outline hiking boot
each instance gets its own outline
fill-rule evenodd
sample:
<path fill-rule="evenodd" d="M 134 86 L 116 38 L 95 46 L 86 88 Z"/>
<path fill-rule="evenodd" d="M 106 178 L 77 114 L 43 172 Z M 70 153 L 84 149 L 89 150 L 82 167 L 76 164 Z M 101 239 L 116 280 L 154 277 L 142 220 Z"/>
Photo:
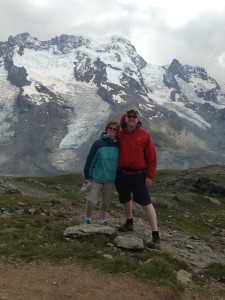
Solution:
<path fill-rule="evenodd" d="M 153 240 L 147 242 L 146 245 L 148 248 L 160 250 L 161 249 L 160 242 L 160 238 L 158 237 L 159 238 L 151 239 Z"/>
<path fill-rule="evenodd" d="M 101 220 L 100 223 L 100 225 L 106 226 L 110 226 L 110 224 L 108 220 Z"/>
<path fill-rule="evenodd" d="M 92 224 L 91 219 L 85 218 L 83 222 L 83 224 L 90 225 L 88 224 Z"/>
<path fill-rule="evenodd" d="M 131 223 L 126 223 L 128 222 L 125 223 L 118 228 L 118 231 L 121 232 L 125 232 L 134 231 L 134 225 Z"/>

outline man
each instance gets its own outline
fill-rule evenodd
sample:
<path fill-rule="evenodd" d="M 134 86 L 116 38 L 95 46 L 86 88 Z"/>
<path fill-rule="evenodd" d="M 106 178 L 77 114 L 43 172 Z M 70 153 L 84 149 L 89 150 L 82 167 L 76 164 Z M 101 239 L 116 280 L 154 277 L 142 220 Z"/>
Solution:
<path fill-rule="evenodd" d="M 146 243 L 147 247 L 156 249 L 160 249 L 160 240 L 157 223 L 157 218 L 155 210 L 150 198 L 149 192 L 148 190 L 152 183 L 154 177 L 157 164 L 157 158 L 155 148 L 150 135 L 149 132 L 142 128 L 138 112 L 132 109 L 122 116 L 120 124 L 121 128 L 117 136 L 119 143 L 119 161 L 117 177 L 115 182 L 117 191 L 119 195 L 119 200 L 123 205 L 126 221 L 118 230 L 122 232 L 134 231 L 133 221 L 131 193 L 133 194 L 133 200 L 142 206 L 145 214 L 152 230 L 152 240 Z"/>

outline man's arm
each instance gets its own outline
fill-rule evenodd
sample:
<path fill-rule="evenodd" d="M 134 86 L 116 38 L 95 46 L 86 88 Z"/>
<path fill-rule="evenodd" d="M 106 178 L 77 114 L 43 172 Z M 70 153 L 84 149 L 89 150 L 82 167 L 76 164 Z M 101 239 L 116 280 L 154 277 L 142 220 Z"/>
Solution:
<path fill-rule="evenodd" d="M 157 156 L 154 144 L 150 135 L 150 133 L 148 139 L 148 140 L 145 151 L 145 156 L 147 169 L 147 173 L 146 178 L 151 180 L 152 181 L 155 176 L 155 173 L 157 165 Z M 148 182 L 148 185 L 152 183 Z"/>

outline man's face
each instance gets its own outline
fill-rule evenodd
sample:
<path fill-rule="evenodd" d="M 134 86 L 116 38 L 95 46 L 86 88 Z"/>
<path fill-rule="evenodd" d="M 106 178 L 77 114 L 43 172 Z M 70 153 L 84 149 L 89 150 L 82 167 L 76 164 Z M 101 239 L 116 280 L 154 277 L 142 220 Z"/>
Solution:
<path fill-rule="evenodd" d="M 136 128 L 136 126 L 139 120 L 138 116 L 132 112 L 131 113 L 127 113 L 126 116 L 126 120 L 125 118 L 127 125 L 127 127 L 130 128 Z"/>

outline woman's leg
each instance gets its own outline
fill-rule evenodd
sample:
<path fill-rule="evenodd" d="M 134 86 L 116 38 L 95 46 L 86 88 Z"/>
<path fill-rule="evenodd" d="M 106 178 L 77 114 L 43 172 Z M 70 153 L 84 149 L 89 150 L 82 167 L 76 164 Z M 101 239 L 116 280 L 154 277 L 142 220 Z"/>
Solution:
<path fill-rule="evenodd" d="M 97 183 L 94 181 L 92 181 L 90 190 L 87 194 L 86 210 L 87 218 L 90 219 L 92 218 L 95 206 L 97 204 L 98 200 L 98 196 L 99 190 L 101 186 L 101 184 Z"/>
<path fill-rule="evenodd" d="M 101 208 L 101 212 L 100 216 L 101 220 L 106 220 L 108 216 L 109 203 L 112 193 L 114 187 L 114 183 L 105 183 L 107 184 L 103 184 L 102 189 L 102 199 Z"/>

